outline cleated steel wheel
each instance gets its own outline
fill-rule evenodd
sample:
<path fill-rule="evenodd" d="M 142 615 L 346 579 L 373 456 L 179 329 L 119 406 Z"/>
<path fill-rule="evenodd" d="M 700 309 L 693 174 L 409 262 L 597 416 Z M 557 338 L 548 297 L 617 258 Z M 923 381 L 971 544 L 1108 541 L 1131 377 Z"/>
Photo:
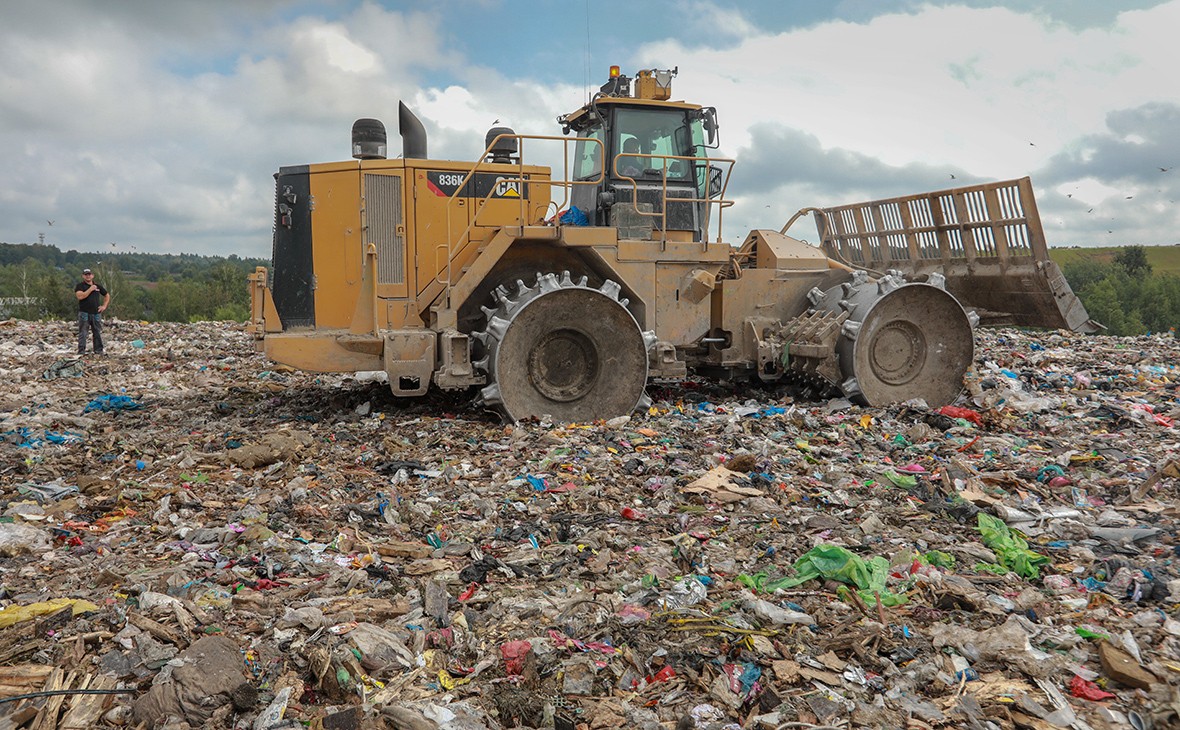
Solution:
<path fill-rule="evenodd" d="M 483 344 L 485 356 L 474 364 L 487 372 L 489 385 L 479 394 L 484 404 L 497 409 L 510 421 L 547 415 L 564 422 L 583 422 L 629 414 L 637 407 L 649 403 L 644 391 L 648 374 L 648 351 L 655 341 L 654 333 L 643 332 L 619 295 L 620 285 L 608 280 L 599 289 L 587 286 L 585 276 L 575 283 L 566 271 L 560 276 L 540 273 L 532 287 L 518 280 L 515 293 L 502 285 L 493 292 L 497 307 L 485 307 L 487 329 L 472 335 Z"/>
<path fill-rule="evenodd" d="M 826 292 L 813 291 L 810 297 L 817 312 L 848 313 L 835 346 L 844 380 L 838 384 L 846 396 L 870 405 L 879 405 L 921 398 L 933 407 L 952 403 L 962 390 L 964 374 L 973 361 L 974 349 L 973 329 L 979 319 L 974 313 L 968 314 L 954 297 L 945 291 L 945 279 L 939 274 L 932 275 L 927 283 L 907 283 L 901 272 L 891 271 L 880 279 L 871 282 L 863 272 L 857 272 L 851 281 Z"/>

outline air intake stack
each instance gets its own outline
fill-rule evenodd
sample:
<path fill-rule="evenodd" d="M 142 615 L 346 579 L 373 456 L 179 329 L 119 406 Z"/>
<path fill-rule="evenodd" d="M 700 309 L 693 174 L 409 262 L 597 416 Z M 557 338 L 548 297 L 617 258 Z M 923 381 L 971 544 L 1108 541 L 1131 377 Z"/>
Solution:
<path fill-rule="evenodd" d="M 387 159 L 387 135 L 384 125 L 380 120 L 368 118 L 362 118 L 355 121 L 352 128 L 352 156 L 358 160 L 381 159 Z"/>

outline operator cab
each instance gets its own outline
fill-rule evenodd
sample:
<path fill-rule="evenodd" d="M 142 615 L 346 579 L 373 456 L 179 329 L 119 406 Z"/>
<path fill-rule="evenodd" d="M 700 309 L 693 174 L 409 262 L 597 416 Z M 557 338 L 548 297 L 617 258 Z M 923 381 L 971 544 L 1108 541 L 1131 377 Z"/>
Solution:
<path fill-rule="evenodd" d="M 571 204 L 586 214 L 590 225 L 617 227 L 621 238 L 661 238 L 697 241 L 707 240 L 707 203 L 710 193 L 710 170 L 706 160 L 708 148 L 715 145 L 717 125 L 714 108 L 668 100 L 676 70 L 642 70 L 636 75 L 634 95 L 631 89 L 631 79 L 618 73 L 618 66 L 612 67 L 610 79 L 584 108 L 558 119 L 567 135 L 573 131 L 580 139 L 575 143 L 573 177 L 576 183 L 571 194 Z"/>

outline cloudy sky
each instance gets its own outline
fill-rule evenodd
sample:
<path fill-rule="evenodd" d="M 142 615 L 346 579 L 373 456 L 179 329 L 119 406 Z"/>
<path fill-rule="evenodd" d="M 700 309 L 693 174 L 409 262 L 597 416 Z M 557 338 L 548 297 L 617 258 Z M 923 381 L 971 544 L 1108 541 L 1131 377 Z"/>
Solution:
<path fill-rule="evenodd" d="M 269 256 L 274 171 L 281 165 L 348 159 L 350 123 L 359 116 L 380 117 L 391 130 L 391 154 L 400 153 L 395 114 L 399 98 L 412 107 L 428 128 L 430 157 L 472 160 L 482 149 L 483 135 L 496 118 L 522 133 L 559 134 L 553 118 L 580 106 L 614 63 L 625 70 L 679 67 L 672 96 L 718 108 L 722 154 L 737 159 L 730 190 L 738 203 L 726 216 L 726 239 L 739 242 L 752 227 L 778 228 L 797 209 L 942 189 L 965 183 L 1032 176 L 1050 245 L 1180 244 L 1180 49 L 1180 0 L 1037 0 L 926 2 L 903 0 L 712 0 L 408 0 L 393 2 L 98 0 L 10 1 L 0 4 L 0 242 L 47 242 L 63 249 Z M 815 241 L 810 223 L 791 233 Z"/>

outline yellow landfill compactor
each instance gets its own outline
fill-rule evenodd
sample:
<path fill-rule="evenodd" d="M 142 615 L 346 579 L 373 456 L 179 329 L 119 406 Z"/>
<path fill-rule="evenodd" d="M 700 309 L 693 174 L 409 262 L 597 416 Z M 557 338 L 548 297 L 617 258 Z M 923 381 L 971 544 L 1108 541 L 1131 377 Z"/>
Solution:
<path fill-rule="evenodd" d="M 304 370 L 322 372 L 385 371 L 394 396 L 421 396 L 431 387 L 469 390 L 508 420 L 548 416 L 562 422 L 584 422 L 623 415 L 650 403 L 644 389 L 649 378 L 706 377 L 799 384 L 818 396 L 841 395 L 871 406 L 920 398 L 932 407 L 952 402 L 973 359 L 973 328 L 979 319 L 1081 330 L 1094 327 L 1048 255 L 1028 178 L 827 209 L 814 209 L 822 249 L 786 235 L 787 227 L 753 230 L 736 246 L 721 239 L 732 160 L 713 155 L 719 130 L 715 109 L 671 99 L 672 70 L 641 70 L 631 79 L 612 66 L 610 78 L 585 106 L 558 119 L 565 136 L 519 135 L 504 126 L 489 130 L 482 160 L 467 162 L 429 159 L 424 125 L 402 104 L 398 106 L 402 157 L 388 160 L 384 125 L 362 118 L 353 125 L 351 161 L 282 167 L 277 174 L 272 267 L 251 274 L 252 331 L 268 358 Z M 525 163 L 526 153 L 564 161 L 564 169 Z"/>

